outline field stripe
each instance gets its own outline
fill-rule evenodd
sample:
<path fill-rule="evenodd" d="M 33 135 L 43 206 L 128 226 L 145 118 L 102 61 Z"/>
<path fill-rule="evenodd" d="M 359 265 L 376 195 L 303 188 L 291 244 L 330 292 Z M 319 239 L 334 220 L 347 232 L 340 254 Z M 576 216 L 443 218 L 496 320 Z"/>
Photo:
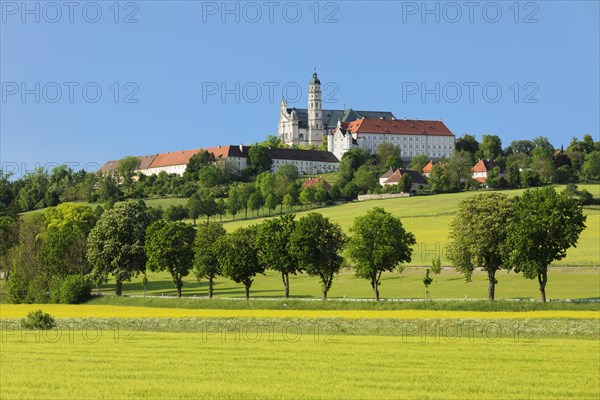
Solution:
<path fill-rule="evenodd" d="M 563 310 L 511 312 L 453 311 L 421 310 L 274 310 L 249 310 L 203 309 L 165 308 L 101 305 L 63 305 L 51 304 L 25 305 L 1 304 L 0 309 L 0 319 L 24 318 L 30 311 L 41 309 L 57 318 L 83 318 L 87 317 L 108 318 L 168 318 L 191 317 L 214 318 L 345 318 L 353 319 L 368 318 L 425 319 L 445 318 L 450 319 L 458 318 L 491 319 L 505 318 L 516 319 L 546 319 L 550 318 L 587 319 L 600 319 L 600 311 L 581 311 Z"/>

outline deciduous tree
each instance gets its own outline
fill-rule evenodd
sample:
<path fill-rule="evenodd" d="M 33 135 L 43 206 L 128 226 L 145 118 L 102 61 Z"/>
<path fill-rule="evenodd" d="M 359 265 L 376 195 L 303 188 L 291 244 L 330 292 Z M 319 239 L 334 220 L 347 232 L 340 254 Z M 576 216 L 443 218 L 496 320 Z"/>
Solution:
<path fill-rule="evenodd" d="M 96 225 L 91 231 L 88 240 L 87 258 L 93 268 L 93 273 L 98 281 L 107 279 L 109 275 L 113 275 L 116 282 L 115 295 L 122 295 L 122 283 L 129 280 L 145 270 L 147 259 L 144 249 L 146 230 L 150 223 L 150 219 L 143 204 L 131 201 L 118 204 L 113 208 L 104 212 Z"/>
<path fill-rule="evenodd" d="M 250 294 L 250 289 L 255 276 L 264 272 L 264 265 L 259 261 L 256 245 L 256 234 L 257 228 L 254 226 L 246 228 L 239 228 L 226 236 L 219 239 L 220 246 L 219 257 L 219 261 L 224 275 L 235 282 L 243 284 L 245 288 L 245 296 L 248 301 Z"/>
<path fill-rule="evenodd" d="M 213 291 L 214 281 L 217 276 L 221 275 L 222 271 L 219 262 L 220 249 L 219 244 L 219 240 L 226 235 L 226 231 L 220 223 L 212 222 L 199 225 L 196 232 L 196 236 L 194 244 L 194 271 L 197 278 L 199 279 L 203 278 L 208 280 L 208 292 L 209 298 L 213 298 Z"/>
<path fill-rule="evenodd" d="M 350 230 L 352 234 L 346 246 L 346 250 L 349 257 L 353 262 L 355 268 L 356 276 L 370 280 L 371 285 L 374 292 L 375 299 L 379 302 L 379 289 L 382 272 L 392 272 L 398 264 L 410 262 L 416 240 L 413 234 L 405 230 L 400 219 L 387 212 L 382 208 L 376 207 L 369 211 L 365 215 L 356 217 Z"/>
<path fill-rule="evenodd" d="M 297 258 L 300 267 L 310 275 L 319 277 L 322 289 L 323 299 L 326 300 L 328 291 L 331 287 L 334 276 L 340 271 L 343 261 L 341 254 L 342 249 L 346 241 L 346 237 L 342 231 L 339 225 L 332 223 L 328 218 L 324 217 L 319 213 L 310 213 L 297 221 L 296 226 L 290 238 L 290 254 Z"/>
<path fill-rule="evenodd" d="M 552 186 L 540 189 L 527 190 L 515 199 L 514 212 L 514 217 L 508 228 L 507 244 L 510 251 L 510 261 L 516 272 L 522 272 L 525 277 L 529 279 L 537 278 L 542 301 L 546 303 L 546 294 L 545 290 L 548 279 L 548 268 L 553 261 L 563 259 L 568 249 L 576 246 L 580 234 L 585 228 L 586 218 L 577 200 L 571 198 L 565 193 L 557 193 Z"/>
<path fill-rule="evenodd" d="M 489 282 L 488 297 L 492 302 L 495 298 L 496 272 L 501 269 L 511 269 L 508 259 L 509 251 L 506 241 L 507 233 L 507 227 L 512 217 L 512 202 L 507 196 L 499 193 L 487 193 L 479 195 L 470 196 L 460 202 L 458 211 L 450 226 L 450 236 L 451 242 L 448 249 L 448 257 L 455 269 L 470 277 L 476 268 L 481 268 L 487 273 Z"/>
<path fill-rule="evenodd" d="M 144 249 L 148 258 L 147 263 L 147 268 L 152 271 L 169 271 L 177 291 L 178 298 L 182 295 L 183 278 L 188 275 L 191 268 L 194 257 L 193 247 L 195 234 L 194 227 L 182 222 L 169 222 L 161 220 L 155 222 L 147 228 L 145 245 Z"/>
<path fill-rule="evenodd" d="M 286 298 L 288 298 L 290 289 L 289 280 L 289 275 L 302 272 L 294 255 L 290 253 L 290 239 L 295 227 L 295 215 L 285 215 L 278 218 L 264 221 L 258 228 L 257 235 L 257 250 L 259 255 L 259 259 L 267 269 L 271 269 L 280 273 L 284 288 Z"/>

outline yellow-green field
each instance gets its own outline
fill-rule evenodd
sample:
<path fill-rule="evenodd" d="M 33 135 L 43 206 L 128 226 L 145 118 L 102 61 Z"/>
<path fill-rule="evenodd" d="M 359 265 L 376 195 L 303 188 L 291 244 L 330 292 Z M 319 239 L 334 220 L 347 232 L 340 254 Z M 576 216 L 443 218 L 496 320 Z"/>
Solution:
<path fill-rule="evenodd" d="M 594 267 L 573 268 L 561 267 L 554 267 L 550 269 L 546 296 L 553 299 L 576 298 L 600 298 L 600 268 Z M 477 270 L 472 278 L 472 282 L 467 283 L 462 275 L 451 268 L 445 268 L 440 275 L 433 275 L 434 282 L 429 288 L 431 299 L 461 299 L 486 298 L 488 282 L 486 274 Z M 422 280 L 426 269 L 417 267 L 409 267 L 401 274 L 395 272 L 383 274 L 380 290 L 382 298 L 424 298 L 425 290 Z M 528 298 L 539 299 L 538 281 L 525 279 L 521 274 L 498 272 L 497 277 L 496 298 Z M 332 298 L 372 298 L 373 294 L 369 281 L 355 277 L 353 272 L 346 270 L 336 276 L 328 296 Z M 283 289 L 280 276 L 269 270 L 266 275 L 260 275 L 256 277 L 251 289 L 251 297 L 283 297 Z M 302 274 L 290 277 L 291 297 L 321 297 L 319 279 Z M 169 273 L 149 273 L 148 295 L 177 295 Z M 243 286 L 220 276 L 215 283 L 215 297 L 245 297 Z M 183 296 L 207 296 L 207 281 L 198 282 L 192 273 L 184 281 Z M 123 293 L 128 294 L 144 295 L 140 277 L 123 285 Z M 107 294 L 114 293 L 114 284 L 110 283 L 102 287 L 102 291 Z"/>
<path fill-rule="evenodd" d="M 531 399 L 596 399 L 600 397 L 600 342 L 596 340 L 562 339 L 543 339 L 531 342 L 511 338 L 491 339 L 456 338 L 438 341 L 430 337 L 410 337 L 287 335 L 282 333 L 209 335 L 198 333 L 121 332 L 117 335 L 83 331 L 56 331 L 43 335 L 32 334 L 3 336 L 1 350 L 0 398 L 7 399 L 170 398 L 209 398 L 213 399 L 268 398 L 328 398 Z"/>
<path fill-rule="evenodd" d="M 171 308 L 128 306 L 97 305 L 23 304 L 1 304 L 0 309 L 0 319 L 10 319 L 23 318 L 30 312 L 41 308 L 46 312 L 57 318 L 184 318 L 194 317 L 205 318 L 342 318 L 357 319 L 361 318 L 406 319 L 435 319 L 439 318 L 450 319 L 464 318 L 483 319 L 555 319 L 559 318 L 578 319 L 600 319 L 600 311 L 591 311 L 553 310 L 543 311 L 503 312 L 421 310 L 276 310 L 254 309 L 196 309 L 176 308 L 176 304 Z"/>
<path fill-rule="evenodd" d="M 460 202 L 464 198 L 482 192 L 463 192 L 457 193 L 394 199 L 376 200 L 361 202 L 354 202 L 316 210 L 340 225 L 346 230 L 350 227 L 355 217 L 363 214 L 374 206 L 382 207 L 396 216 L 401 218 L 405 228 L 414 234 L 417 240 L 417 246 L 410 265 L 430 265 L 433 256 L 440 256 L 443 264 L 445 260 L 445 247 L 448 243 L 449 225 L 452 220 Z M 555 265 L 570 266 L 600 266 L 600 209 L 597 205 L 593 207 L 584 207 L 584 212 L 587 217 L 586 223 L 587 227 L 582 233 L 577 247 L 569 250 L 565 259 L 556 262 Z M 229 221 L 224 226 L 230 231 L 241 226 L 245 226 L 262 221 L 263 219 Z M 578 185 L 579 189 L 585 189 L 591 192 L 595 198 L 600 197 L 600 185 Z M 523 193 L 523 189 L 502 191 L 509 196 L 514 196 Z M 312 210 L 296 212 L 299 217 Z M 565 186 L 557 186 L 557 190 L 562 191 Z"/>

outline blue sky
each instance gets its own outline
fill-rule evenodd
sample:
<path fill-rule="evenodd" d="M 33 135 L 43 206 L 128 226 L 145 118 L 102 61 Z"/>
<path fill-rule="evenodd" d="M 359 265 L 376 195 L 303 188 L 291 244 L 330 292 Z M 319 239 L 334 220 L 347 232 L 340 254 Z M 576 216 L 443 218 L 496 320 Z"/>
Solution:
<path fill-rule="evenodd" d="M 479 138 L 484 134 L 498 134 L 506 147 L 513 139 L 547 136 L 555 146 L 568 145 L 571 137 L 591 133 L 597 141 L 600 128 L 599 1 L 479 2 L 409 2 L 396 1 L 288 2 L 116 1 L 73 2 L 72 9 L 62 3 L 2 1 L 0 52 L 1 110 L 0 121 L 1 139 L 0 158 L 3 168 L 19 175 L 35 166 L 65 163 L 90 170 L 110 159 L 225 144 L 250 144 L 276 133 L 280 98 L 289 97 L 293 106 L 306 107 L 307 84 L 316 66 L 326 95 L 324 107 L 392 111 L 399 118 L 442 119 L 457 137 L 469 132 Z"/>

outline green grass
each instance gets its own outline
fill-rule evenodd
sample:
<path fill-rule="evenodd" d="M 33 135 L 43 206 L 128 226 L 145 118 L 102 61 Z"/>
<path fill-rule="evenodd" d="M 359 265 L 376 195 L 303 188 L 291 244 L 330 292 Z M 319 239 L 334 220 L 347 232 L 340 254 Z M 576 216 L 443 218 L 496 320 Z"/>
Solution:
<path fill-rule="evenodd" d="M 600 298 L 600 268 L 588 267 L 552 267 L 549 273 L 549 281 L 547 287 L 547 295 L 549 299 L 582 298 Z M 434 282 L 429 288 L 431 299 L 482 299 L 487 298 L 487 275 L 479 270 L 474 273 L 472 282 L 467 283 L 462 275 L 450 268 L 445 268 L 440 276 L 433 275 Z M 424 268 L 414 267 L 407 267 L 402 275 L 396 272 L 383 274 L 380 290 L 382 298 L 424 298 L 425 290 L 422 280 L 425 272 Z M 495 294 L 498 299 L 506 298 L 539 299 L 538 281 L 525 279 L 521 274 L 498 272 L 497 277 L 498 283 Z M 372 298 L 373 294 L 368 280 L 356 278 L 352 272 L 346 270 L 336 276 L 329 294 L 329 298 Z M 284 297 L 280 276 L 269 270 L 266 275 L 260 275 L 256 277 L 251 289 L 251 297 Z M 321 297 L 319 279 L 303 275 L 290 276 L 291 297 Z M 176 292 L 168 273 L 148 273 L 149 285 L 147 295 L 174 296 Z M 244 287 L 220 276 L 215 282 L 215 297 L 244 297 Z M 183 296 L 207 296 L 207 281 L 198 282 L 191 273 L 184 281 Z M 123 284 L 123 294 L 143 295 L 143 288 L 139 277 L 133 281 Z M 114 291 L 114 284 L 102 285 L 101 291 L 108 294 Z"/>
<path fill-rule="evenodd" d="M 406 229 L 415 234 L 417 241 L 417 246 L 410 265 L 430 265 L 432 257 L 441 256 L 442 263 L 446 263 L 445 248 L 448 244 L 449 226 L 458 207 L 459 202 L 466 197 L 474 195 L 482 192 L 463 192 L 459 193 L 415 197 L 355 202 L 312 210 L 295 212 L 300 217 L 311 211 L 318 211 L 333 221 L 340 224 L 345 231 L 350 227 L 355 217 L 363 214 L 373 207 L 382 207 L 396 216 L 401 218 Z M 566 258 L 554 264 L 564 266 L 600 266 L 600 207 L 584 207 L 584 212 L 587 217 L 586 228 L 583 232 L 576 248 L 569 249 Z M 249 220 L 242 220 L 226 222 L 224 226 L 229 231 L 239 227 L 261 222 L 264 218 Z M 600 185 L 579 185 L 579 189 L 585 189 L 591 192 L 595 198 L 600 197 Z M 507 195 L 512 196 L 521 194 L 524 189 L 502 191 Z M 565 186 L 558 186 L 556 190 L 563 190 Z"/>
<path fill-rule="evenodd" d="M 433 257 L 439 256 L 443 264 L 447 265 L 446 254 L 446 247 L 449 243 L 449 225 L 453 218 L 459 203 L 464 198 L 482 192 L 462 192 L 458 193 L 391 199 L 347 203 L 339 205 L 301 210 L 297 207 L 294 212 L 300 217 L 310 212 L 319 212 L 339 224 L 347 231 L 355 217 L 363 214 L 373 207 L 382 207 L 401 219 L 405 227 L 416 236 L 417 244 L 410 266 L 429 266 Z M 587 217 L 586 228 L 582 233 L 577 246 L 568 250 L 566 258 L 554 263 L 558 266 L 600 266 L 600 206 L 584 207 L 584 212 Z M 230 231 L 236 228 L 262 222 L 262 220 L 278 216 L 279 207 L 270 217 L 266 209 L 259 210 L 258 216 L 249 211 L 248 219 L 244 219 L 244 211 L 235 218 L 228 214 L 222 217 L 225 228 Z M 145 199 L 146 204 L 151 207 L 166 209 L 170 205 L 186 205 L 187 199 L 182 198 Z M 600 198 L 600 185 L 582 184 L 578 188 L 587 190 L 596 198 Z M 502 191 L 509 196 L 521 194 L 524 189 Z M 564 186 L 557 186 L 557 190 L 563 191 Z M 36 210 L 25 214 L 36 213 L 44 210 Z M 95 207 L 97 204 L 82 203 Z M 325 178 L 334 178 L 326 174 Z"/>
<path fill-rule="evenodd" d="M 277 329 L 271 334 L 256 334 L 243 330 L 235 332 L 177 333 L 117 331 L 54 331 L 39 335 L 39 343 L 34 333 L 5 336 L 2 342 L 2 372 L 0 382 L 3 399 L 24 398 L 62 399 L 69 398 L 283 398 L 366 398 L 503 399 L 542 398 L 563 399 L 594 399 L 599 397 L 600 361 L 598 357 L 600 344 L 597 340 L 567 339 L 543 339 L 532 341 L 518 337 L 503 337 L 497 340 L 493 332 L 485 337 L 454 337 L 436 341 L 434 336 L 331 336 L 317 332 Z"/>

